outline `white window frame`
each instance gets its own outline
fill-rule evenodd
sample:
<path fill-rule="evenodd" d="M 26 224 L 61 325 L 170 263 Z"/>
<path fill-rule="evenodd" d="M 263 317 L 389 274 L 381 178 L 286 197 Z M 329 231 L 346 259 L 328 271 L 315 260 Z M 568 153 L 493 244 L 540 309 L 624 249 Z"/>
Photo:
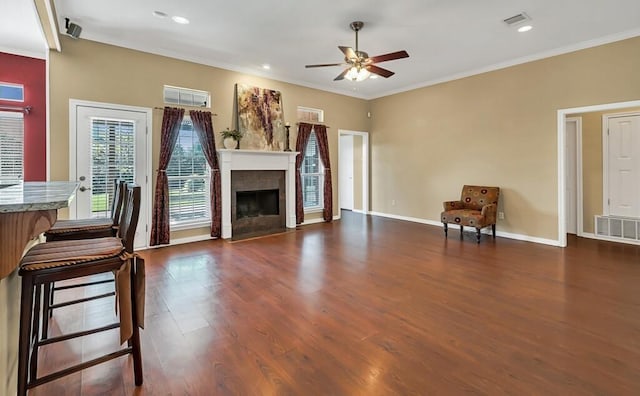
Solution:
<path fill-rule="evenodd" d="M 2 86 L 10 88 L 17 88 L 21 91 L 21 95 L 22 95 L 20 99 L 16 99 L 6 98 L 0 97 L 0 100 L 6 101 L 17 102 L 24 102 L 24 85 L 20 84 L 10 83 L 4 82 L 0 82 L 0 86 Z"/>
<path fill-rule="evenodd" d="M 305 167 L 306 154 L 304 157 L 301 168 L 301 179 L 302 185 L 303 203 L 304 213 L 313 213 L 322 212 L 324 209 L 324 170 L 325 170 L 323 162 L 320 156 L 317 140 L 317 136 L 314 130 L 312 128 L 311 134 L 309 140 L 311 140 L 311 136 L 315 136 L 316 140 L 316 144 L 318 156 L 318 172 L 310 173 L 304 173 Z M 305 176 L 318 177 L 319 197 L 318 201 L 320 205 L 314 206 L 304 206 L 305 198 L 304 180 Z"/>
<path fill-rule="evenodd" d="M 19 143 L 8 145 L 9 153 L 13 151 L 17 148 L 13 146 L 19 146 L 21 153 L 20 164 L 20 176 L 13 175 L 16 171 L 12 172 L 12 176 L 4 176 L 4 171 L 0 170 L 0 180 L 8 180 L 13 182 L 17 181 L 24 180 L 24 167 L 25 163 L 24 156 L 24 142 L 25 138 L 24 123 L 25 121 L 23 113 L 14 112 L 10 112 L 0 111 L 0 115 L 8 119 L 13 118 L 22 120 L 22 131 L 20 131 L 16 134 L 10 134 L 9 136 L 19 139 Z M 0 153 L 4 150 L 0 147 Z M 13 165 L 11 168 L 12 169 L 16 168 Z"/>
<path fill-rule="evenodd" d="M 211 226 L 211 215 L 210 204 L 205 206 L 208 215 L 207 219 L 202 218 L 177 221 L 171 221 L 171 197 L 169 197 L 170 230 L 175 231 L 184 230 Z M 177 180 L 185 180 L 183 181 L 204 179 L 204 190 L 208 199 L 207 200 L 208 204 L 211 200 L 211 192 L 210 188 L 211 176 L 211 170 L 207 161 L 206 166 L 206 173 L 202 176 L 198 175 L 184 176 L 171 176 L 167 174 L 168 181 Z M 181 122 L 190 121 L 190 116 L 184 116 Z"/>
<path fill-rule="evenodd" d="M 324 111 L 321 109 L 310 108 L 310 107 L 297 106 L 297 117 L 299 121 L 306 122 L 317 122 L 324 123 Z"/>
<path fill-rule="evenodd" d="M 163 98 L 165 104 L 174 105 L 180 105 L 205 108 L 211 108 L 211 92 L 169 85 L 164 85 L 163 90 Z M 202 105 L 200 101 L 196 102 L 196 98 L 204 99 L 204 103 Z"/>

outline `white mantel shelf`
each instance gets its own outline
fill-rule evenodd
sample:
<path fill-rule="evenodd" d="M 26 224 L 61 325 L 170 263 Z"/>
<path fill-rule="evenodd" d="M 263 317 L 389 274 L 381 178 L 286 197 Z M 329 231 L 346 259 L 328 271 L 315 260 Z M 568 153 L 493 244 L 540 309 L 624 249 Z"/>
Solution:
<path fill-rule="evenodd" d="M 286 211 L 285 215 L 287 228 L 295 228 L 296 224 L 295 209 L 295 163 L 298 152 L 246 150 L 240 149 L 219 149 L 218 153 L 221 178 L 222 222 L 222 239 L 232 238 L 231 210 L 231 171 L 236 170 L 281 170 L 285 171 L 285 181 Z"/>

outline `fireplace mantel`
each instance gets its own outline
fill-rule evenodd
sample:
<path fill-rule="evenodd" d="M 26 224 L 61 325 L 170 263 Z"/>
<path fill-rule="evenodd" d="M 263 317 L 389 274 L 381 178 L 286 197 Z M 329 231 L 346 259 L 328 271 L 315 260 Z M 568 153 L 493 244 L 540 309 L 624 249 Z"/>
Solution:
<path fill-rule="evenodd" d="M 295 207 L 295 163 L 298 152 L 221 149 L 218 153 L 221 176 L 222 224 L 222 239 L 232 238 L 231 210 L 231 170 L 281 170 L 285 171 L 286 207 L 286 228 L 295 228 L 296 224 Z"/>

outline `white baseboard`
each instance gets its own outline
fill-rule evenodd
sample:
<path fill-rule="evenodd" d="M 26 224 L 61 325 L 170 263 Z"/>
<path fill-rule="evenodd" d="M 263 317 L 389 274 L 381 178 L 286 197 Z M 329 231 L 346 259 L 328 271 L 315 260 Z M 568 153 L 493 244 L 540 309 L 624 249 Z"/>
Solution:
<path fill-rule="evenodd" d="M 560 246 L 559 240 L 554 240 L 507 232 L 496 230 L 496 236 L 502 237 L 510 239 L 518 240 L 553 246 Z M 371 215 L 418 223 L 435 226 L 442 227 L 442 222 L 438 221 L 398 215 L 384 213 L 372 211 L 368 213 Z M 484 228 L 481 233 L 487 234 L 491 234 L 490 229 Z"/>
<path fill-rule="evenodd" d="M 352 211 L 353 213 L 366 214 L 363 210 L 357 209 L 353 209 Z"/>
<path fill-rule="evenodd" d="M 300 225 L 302 226 L 314 224 L 325 222 L 326 221 L 322 218 L 318 218 L 314 219 L 306 220 L 302 223 L 298 225 Z M 341 218 L 340 215 L 334 215 L 333 218 L 333 220 L 338 220 Z"/>
<path fill-rule="evenodd" d="M 195 236 L 182 238 L 172 239 L 169 244 L 158 245 L 154 246 L 148 246 L 140 250 L 152 249 L 183 244 L 208 240 L 212 240 L 217 238 L 214 238 L 209 235 L 199 235 Z"/>

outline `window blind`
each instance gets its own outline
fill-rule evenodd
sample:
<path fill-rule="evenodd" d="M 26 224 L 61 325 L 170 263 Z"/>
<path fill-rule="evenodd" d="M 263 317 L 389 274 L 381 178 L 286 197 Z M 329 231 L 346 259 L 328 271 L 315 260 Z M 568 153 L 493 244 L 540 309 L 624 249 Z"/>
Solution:
<path fill-rule="evenodd" d="M 320 158 L 316 133 L 312 131 L 309 138 L 305 152 L 305 156 L 303 161 L 301 173 L 302 178 L 303 208 L 310 209 L 321 208 L 323 205 L 323 191 L 322 187 L 323 173 L 322 164 Z"/>
<path fill-rule="evenodd" d="M 100 118 L 92 118 L 91 123 L 92 146 L 91 167 L 92 182 L 91 187 L 91 205 L 92 217 L 111 217 L 110 206 L 113 199 L 115 179 L 120 179 L 132 184 L 135 179 L 135 123 L 129 120 L 120 120 Z"/>
<path fill-rule="evenodd" d="M 0 179 L 9 180 L 22 180 L 24 172 L 24 116 L 22 113 L 8 112 L 0 112 Z"/>
<path fill-rule="evenodd" d="M 171 224 L 179 224 L 205 222 L 210 220 L 210 185 L 209 168 L 196 132 L 190 119 L 186 116 L 181 125 L 177 141 L 175 146 L 166 172 L 169 184 L 169 211 Z"/>

